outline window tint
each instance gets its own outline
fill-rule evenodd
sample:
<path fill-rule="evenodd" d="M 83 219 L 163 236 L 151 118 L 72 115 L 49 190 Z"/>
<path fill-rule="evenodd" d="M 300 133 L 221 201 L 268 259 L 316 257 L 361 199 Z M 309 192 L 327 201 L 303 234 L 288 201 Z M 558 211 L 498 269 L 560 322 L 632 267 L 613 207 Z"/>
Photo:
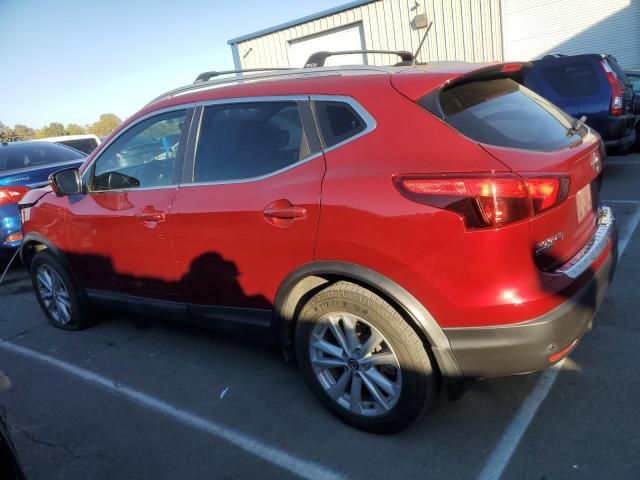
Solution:
<path fill-rule="evenodd" d="M 326 147 L 331 147 L 365 130 L 366 124 L 350 105 L 343 102 L 331 101 L 315 101 L 315 108 L 318 120 Z"/>
<path fill-rule="evenodd" d="M 445 121 L 454 128 L 465 135 L 479 142 L 493 145 L 533 150 L 551 150 L 566 147 L 581 138 L 576 134 L 567 137 L 568 130 L 571 126 L 572 118 L 538 95 L 510 79 L 493 80 L 469 82 L 443 91 L 440 96 L 440 104 L 445 116 Z"/>
<path fill-rule="evenodd" d="M 256 177 L 272 173 L 295 163 L 309 155 L 309 150 L 304 133 L 297 103 L 292 101 L 280 102 L 253 102 L 210 106 L 204 109 L 195 161 L 195 182 L 236 180 Z"/>
<path fill-rule="evenodd" d="M 543 77 L 560 96 L 568 98 L 575 97 L 593 96 L 599 94 L 599 85 L 597 76 L 592 66 L 588 63 L 576 63 L 578 64 L 545 66 L 541 70 Z"/>
<path fill-rule="evenodd" d="M 81 151 L 88 154 L 92 152 L 98 145 L 97 141 L 93 138 L 86 138 L 84 139 L 63 140 L 56 142 L 60 144 L 66 145 Z"/>
<path fill-rule="evenodd" d="M 4 145 L 0 145 L 0 171 L 6 171 L 18 169 L 34 168 L 51 164 L 65 162 L 84 158 L 85 154 L 73 149 L 53 143 L 37 142 L 21 142 L 19 143 L 11 143 Z"/>
<path fill-rule="evenodd" d="M 176 159 L 185 117 L 185 111 L 177 111 L 163 114 L 146 120 L 131 128 L 115 140 L 99 157 L 95 163 L 92 190 L 106 190 L 145 187 L 165 186 L 173 183 Z"/>

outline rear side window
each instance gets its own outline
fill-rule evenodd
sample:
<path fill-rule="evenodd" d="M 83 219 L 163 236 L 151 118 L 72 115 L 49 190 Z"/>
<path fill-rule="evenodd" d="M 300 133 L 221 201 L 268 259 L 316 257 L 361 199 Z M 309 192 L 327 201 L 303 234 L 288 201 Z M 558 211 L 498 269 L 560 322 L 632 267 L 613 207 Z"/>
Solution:
<path fill-rule="evenodd" d="M 532 150 L 553 150 L 567 147 L 581 138 L 578 134 L 566 135 L 572 124 L 572 119 L 558 108 L 525 87 L 510 79 L 497 79 L 482 81 L 474 81 L 444 90 L 440 95 L 440 106 L 443 112 L 445 122 L 463 134 L 478 142 L 492 145 Z M 427 108 L 427 97 L 420 102 Z"/>
<path fill-rule="evenodd" d="M 297 102 L 289 101 L 281 102 L 258 102 L 217 105 L 205 108 L 201 124 L 195 162 L 195 171 L 194 180 L 198 182 L 227 181 L 253 178 L 269 174 L 290 166 L 310 155 Z"/>
<path fill-rule="evenodd" d="M 70 161 L 84 158 L 85 154 L 74 149 L 52 143 L 38 142 L 21 142 L 0 146 L 0 172 L 19 169 L 32 168 L 36 168 L 40 166 Z"/>
<path fill-rule="evenodd" d="M 591 64 L 587 63 L 577 63 L 569 65 L 555 65 L 542 67 L 541 72 L 546 81 L 548 82 L 558 95 L 567 98 L 581 97 L 597 95 L 599 92 L 599 84 L 597 75 Z"/>
<path fill-rule="evenodd" d="M 69 146 L 83 152 L 87 154 L 91 153 L 98 145 L 97 141 L 93 138 L 84 138 L 86 139 L 63 140 L 56 142 L 60 144 Z"/>
<path fill-rule="evenodd" d="M 332 101 L 314 101 L 317 117 L 325 144 L 327 148 L 334 146 L 360 133 L 366 129 L 366 125 L 364 121 L 350 105 L 344 102 Z"/>

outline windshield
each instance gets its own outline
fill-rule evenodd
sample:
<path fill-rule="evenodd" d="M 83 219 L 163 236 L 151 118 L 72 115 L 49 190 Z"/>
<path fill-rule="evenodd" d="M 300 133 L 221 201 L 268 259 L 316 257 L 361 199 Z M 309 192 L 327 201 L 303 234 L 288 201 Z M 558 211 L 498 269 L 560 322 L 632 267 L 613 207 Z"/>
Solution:
<path fill-rule="evenodd" d="M 86 156 L 83 152 L 57 144 L 41 142 L 27 142 L 23 143 L 14 143 L 4 144 L 0 146 L 0 172 L 21 169 L 33 168 L 80 159 Z"/>
<path fill-rule="evenodd" d="M 510 79 L 496 79 L 485 81 L 475 81 L 456 86 L 443 91 L 440 96 L 440 103 L 446 122 L 461 133 L 481 143 L 499 146 L 542 151 L 560 149 L 573 144 L 582 138 L 577 134 L 568 134 L 574 120 L 554 105 L 525 87 Z"/>

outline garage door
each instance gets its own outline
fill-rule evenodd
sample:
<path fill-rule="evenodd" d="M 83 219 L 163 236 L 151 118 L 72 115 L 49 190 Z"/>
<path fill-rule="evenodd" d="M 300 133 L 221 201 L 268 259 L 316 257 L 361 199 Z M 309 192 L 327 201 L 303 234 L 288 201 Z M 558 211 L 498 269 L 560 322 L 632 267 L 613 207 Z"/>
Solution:
<path fill-rule="evenodd" d="M 298 68 L 303 67 L 311 54 L 320 51 L 329 51 L 364 50 L 364 37 L 361 23 L 344 28 L 329 30 L 320 34 L 307 37 L 289 42 L 288 49 L 289 66 Z M 325 65 L 343 65 L 364 64 L 363 55 L 348 55 L 342 56 L 329 57 Z"/>
<path fill-rule="evenodd" d="M 611 53 L 616 57 L 623 68 L 640 68 L 640 1 L 636 0 L 503 0 L 503 23 L 505 58 L 509 60 L 526 60 L 539 58 L 550 53 L 572 54 L 593 53 Z"/>

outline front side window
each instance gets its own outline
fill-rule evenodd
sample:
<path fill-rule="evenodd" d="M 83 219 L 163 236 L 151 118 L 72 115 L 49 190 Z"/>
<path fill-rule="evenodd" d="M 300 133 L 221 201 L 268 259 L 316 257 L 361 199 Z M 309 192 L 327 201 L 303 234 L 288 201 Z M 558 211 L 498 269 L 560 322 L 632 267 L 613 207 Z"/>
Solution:
<path fill-rule="evenodd" d="M 194 179 L 197 182 L 229 181 L 254 178 L 272 173 L 296 163 L 309 155 L 309 148 L 305 137 L 297 102 L 291 101 L 275 101 L 271 102 L 255 102 L 214 105 L 204 109 L 199 135 L 199 142 L 196 153 Z"/>
<path fill-rule="evenodd" d="M 166 186 L 173 184 L 176 167 L 176 160 L 186 113 L 184 109 L 159 115 L 146 120 L 131 128 L 115 140 L 99 157 L 95 163 L 91 187 L 93 191 L 98 191 L 135 188 L 142 188 Z"/>

